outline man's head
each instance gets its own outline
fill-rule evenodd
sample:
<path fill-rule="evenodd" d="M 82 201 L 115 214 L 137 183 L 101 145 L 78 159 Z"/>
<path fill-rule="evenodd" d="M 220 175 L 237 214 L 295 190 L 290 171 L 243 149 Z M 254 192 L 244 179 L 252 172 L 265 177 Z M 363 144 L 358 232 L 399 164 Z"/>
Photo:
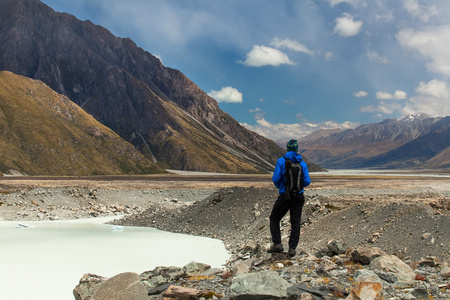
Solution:
<path fill-rule="evenodd" d="M 291 139 L 293 140 L 290 140 L 287 144 L 287 151 L 293 151 L 297 152 L 298 150 L 298 144 L 297 140 Z"/>

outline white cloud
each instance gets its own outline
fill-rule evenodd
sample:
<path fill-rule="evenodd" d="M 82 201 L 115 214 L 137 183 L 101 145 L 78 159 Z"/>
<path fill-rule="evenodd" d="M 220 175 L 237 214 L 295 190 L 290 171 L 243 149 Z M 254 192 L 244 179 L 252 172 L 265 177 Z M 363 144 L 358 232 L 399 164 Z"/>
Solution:
<path fill-rule="evenodd" d="M 434 79 L 427 83 L 421 81 L 416 89 L 416 95 L 410 98 L 408 103 L 403 110 L 405 114 L 410 113 L 424 113 L 428 114 L 432 116 L 445 116 L 450 115 L 450 88 L 447 82 L 441 81 Z"/>
<path fill-rule="evenodd" d="M 407 98 L 407 93 L 403 91 L 399 90 L 396 90 L 394 94 L 394 97 L 393 98 L 398 100 L 402 100 Z"/>
<path fill-rule="evenodd" d="M 249 109 L 249 113 L 254 114 L 254 118 L 256 119 L 260 119 L 264 118 L 264 117 L 266 114 L 262 109 L 257 107 L 258 108 L 253 109 Z"/>
<path fill-rule="evenodd" d="M 431 17 L 439 14 L 438 10 L 434 4 L 429 6 L 424 5 L 419 3 L 419 0 L 405 0 L 404 3 L 403 7 L 414 17 L 418 17 L 421 21 L 425 22 L 429 21 Z"/>
<path fill-rule="evenodd" d="M 271 48 L 272 47 L 254 45 L 251 51 L 247 55 L 247 59 L 243 62 L 241 61 L 239 62 L 245 65 L 255 67 L 268 66 L 266 65 L 274 66 L 278 66 L 283 64 L 294 65 L 295 63 L 291 61 L 287 55 L 283 52 L 277 49 Z"/>
<path fill-rule="evenodd" d="M 386 100 L 393 99 L 398 100 L 402 100 L 407 98 L 407 93 L 403 91 L 400 90 L 396 90 L 394 94 L 393 94 L 386 92 L 380 91 L 376 93 L 376 97 L 377 99 Z"/>
<path fill-rule="evenodd" d="M 251 113 L 255 113 L 260 112 L 263 110 L 259 108 L 254 108 L 256 109 L 250 109 L 249 112 Z"/>
<path fill-rule="evenodd" d="M 328 121 L 316 124 L 312 123 L 303 123 L 285 124 L 281 123 L 277 124 L 272 124 L 263 118 L 258 120 L 257 121 L 257 125 L 250 125 L 245 123 L 241 124 L 250 130 L 251 130 L 270 139 L 274 140 L 278 140 L 294 138 L 300 138 L 305 136 L 317 130 L 324 129 L 334 129 L 339 128 L 343 130 L 356 127 L 360 124 L 358 123 L 349 122 L 339 123 Z"/>
<path fill-rule="evenodd" d="M 403 108 L 402 107 L 401 105 L 397 103 L 387 103 L 382 101 L 376 106 L 372 105 L 366 106 L 361 108 L 361 112 L 378 113 L 380 113 L 386 115 L 392 115 L 394 112 L 399 111 Z"/>
<path fill-rule="evenodd" d="M 377 113 L 376 117 L 381 117 L 384 115 L 391 115 L 395 113 L 403 115 L 425 113 L 431 116 L 445 116 L 450 115 L 450 87 L 447 82 L 441 81 L 435 79 L 428 82 L 420 82 L 415 91 L 415 95 L 409 98 L 403 105 L 397 102 L 386 102 L 382 101 L 377 105 L 370 105 L 361 108 L 361 112 L 370 113 Z M 393 95 L 385 92 L 377 92 L 377 98 L 385 100 L 394 99 L 402 100 L 407 98 L 407 94 L 403 91 L 397 90 Z"/>
<path fill-rule="evenodd" d="M 401 45 L 406 48 L 417 51 L 426 58 L 431 60 L 431 62 L 427 64 L 428 70 L 450 76 L 450 51 L 447 50 L 450 48 L 450 25 L 445 25 L 447 26 L 436 27 L 423 31 L 416 31 L 412 29 L 406 29 L 401 31 L 397 34 L 397 38 Z"/>
<path fill-rule="evenodd" d="M 219 103 L 223 102 L 230 103 L 242 103 L 243 97 L 242 93 L 240 93 L 237 89 L 227 86 L 228 87 L 224 87 L 219 91 L 212 90 L 208 95 L 213 98 Z"/>
<path fill-rule="evenodd" d="M 296 41 L 295 41 L 288 39 L 281 40 L 278 38 L 274 38 L 271 43 L 271 45 L 277 48 L 287 48 L 287 49 L 299 52 L 307 53 L 308 54 L 313 56 L 314 52 L 310 50 L 304 45 Z"/>
<path fill-rule="evenodd" d="M 371 51 L 367 53 L 367 56 L 370 61 L 383 63 L 384 64 L 388 64 L 389 62 L 388 58 L 382 57 L 377 53 L 373 51 Z"/>
<path fill-rule="evenodd" d="M 368 95 L 368 92 L 361 90 L 359 91 L 354 93 L 353 95 L 358 98 L 365 97 L 369 96 Z"/>
<path fill-rule="evenodd" d="M 344 37 L 348 37 L 356 35 L 361 31 L 363 23 L 362 21 L 355 21 L 351 15 L 347 13 L 343 13 L 340 17 L 335 20 L 336 24 L 333 33 L 337 33 L 339 35 Z"/>

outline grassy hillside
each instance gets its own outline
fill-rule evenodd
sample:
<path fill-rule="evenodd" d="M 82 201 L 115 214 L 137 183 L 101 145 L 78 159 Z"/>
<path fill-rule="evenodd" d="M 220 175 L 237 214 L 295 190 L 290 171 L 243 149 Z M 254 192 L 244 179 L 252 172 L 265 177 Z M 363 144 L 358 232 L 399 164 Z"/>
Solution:
<path fill-rule="evenodd" d="M 122 139 L 111 130 L 101 124 L 66 97 L 56 93 L 42 82 L 20 76 L 4 71 L 0 73 L 0 172 L 8 173 L 12 170 L 31 175 L 63 175 L 140 174 L 164 172 L 155 164 L 147 159 L 130 144 Z"/>

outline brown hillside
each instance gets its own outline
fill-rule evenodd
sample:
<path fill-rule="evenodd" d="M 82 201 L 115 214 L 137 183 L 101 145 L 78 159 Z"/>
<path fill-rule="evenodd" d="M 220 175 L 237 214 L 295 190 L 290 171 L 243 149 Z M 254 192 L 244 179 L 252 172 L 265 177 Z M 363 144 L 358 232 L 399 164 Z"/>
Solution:
<path fill-rule="evenodd" d="M 111 174 L 137 174 L 163 172 L 163 170 L 147 159 L 130 144 L 122 139 L 110 129 L 101 124 L 66 97 L 56 93 L 42 82 L 17 75 L 2 70 L 0 77 L 0 172 L 7 173 L 15 170 L 25 174 L 34 175 L 78 175 Z"/>

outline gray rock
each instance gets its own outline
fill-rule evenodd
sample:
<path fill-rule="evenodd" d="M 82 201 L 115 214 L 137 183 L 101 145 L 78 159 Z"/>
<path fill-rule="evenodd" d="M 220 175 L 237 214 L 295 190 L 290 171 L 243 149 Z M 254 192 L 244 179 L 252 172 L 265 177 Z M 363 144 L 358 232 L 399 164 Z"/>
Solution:
<path fill-rule="evenodd" d="M 393 255 L 388 255 L 386 254 L 381 256 L 374 259 L 371 263 L 369 267 L 370 269 L 375 270 L 373 269 L 382 270 L 394 274 L 401 281 L 410 282 L 414 281 L 416 275 L 412 269 L 397 257 Z"/>
<path fill-rule="evenodd" d="M 359 248 L 353 250 L 351 253 L 352 260 L 356 262 L 360 263 L 363 265 L 369 265 L 375 258 L 380 256 L 384 254 L 384 253 L 380 248 L 374 247 L 370 248 L 364 247 L 357 247 Z"/>
<path fill-rule="evenodd" d="M 286 296 L 286 290 L 290 285 L 287 281 L 282 278 L 274 271 L 264 271 L 257 273 L 250 273 L 237 276 L 233 278 L 230 289 L 232 297 L 237 300 L 242 299 L 279 299 Z"/>
<path fill-rule="evenodd" d="M 153 270 L 144 272 L 138 276 L 148 291 L 166 283 L 174 282 L 180 278 L 185 276 L 186 274 L 183 268 L 173 266 L 169 267 L 158 266 Z"/>
<path fill-rule="evenodd" d="M 330 257 L 334 255 L 333 251 L 331 251 L 327 246 L 326 248 L 322 248 L 318 249 L 316 253 L 315 254 L 316 257 L 321 258 L 325 256 L 326 256 Z"/>
<path fill-rule="evenodd" d="M 444 264 L 441 268 L 440 275 L 445 278 L 450 278 L 450 267 L 446 264 Z"/>
<path fill-rule="evenodd" d="M 331 261 L 327 259 L 323 260 L 322 260 L 317 268 L 316 273 L 320 275 L 329 275 L 330 273 L 330 271 L 335 270 L 339 268 L 336 264 Z"/>
<path fill-rule="evenodd" d="M 419 299 L 429 299 L 429 294 L 426 287 L 424 286 L 420 286 L 416 288 L 410 293 L 416 298 Z"/>
<path fill-rule="evenodd" d="M 298 265 L 291 265 L 293 266 L 289 266 L 283 269 L 281 273 L 281 276 L 286 279 L 291 279 L 289 278 L 295 277 L 303 273 L 303 269 Z"/>
<path fill-rule="evenodd" d="M 147 291 L 144 286 L 139 279 L 139 275 L 135 273 L 129 272 L 125 272 L 117 275 L 107 280 L 98 287 L 92 296 L 90 300 L 148 300 Z"/>
<path fill-rule="evenodd" d="M 231 269 L 232 275 L 233 276 L 244 274 L 248 272 L 250 268 L 249 267 L 248 265 L 240 261 L 237 261 L 231 265 Z"/>
<path fill-rule="evenodd" d="M 331 240 L 327 245 L 328 249 L 334 253 L 335 254 L 341 254 L 345 253 L 348 248 L 348 246 L 344 241 L 338 240 Z"/>
<path fill-rule="evenodd" d="M 398 281 L 398 279 L 396 275 L 392 273 L 383 271 L 384 270 L 373 270 L 375 274 L 377 274 L 379 278 L 389 283 L 393 283 L 397 281 Z"/>
<path fill-rule="evenodd" d="M 148 295 L 156 295 L 160 294 L 169 288 L 173 283 L 167 283 L 163 284 L 154 288 L 149 291 L 148 290 Z"/>
<path fill-rule="evenodd" d="M 297 285 L 291 286 L 286 290 L 288 299 L 300 299 L 297 297 L 299 297 L 306 293 L 311 295 L 315 300 L 320 300 L 327 299 L 325 300 L 331 299 L 329 300 L 334 299 L 332 293 L 327 292 L 312 288 L 309 287 L 303 284 L 299 284 Z"/>
<path fill-rule="evenodd" d="M 368 282 L 381 283 L 381 279 L 379 277 L 374 271 L 368 270 L 362 269 L 364 270 L 358 270 L 355 274 L 354 278 L 356 282 Z"/>
<path fill-rule="evenodd" d="M 185 272 L 188 276 L 197 275 L 198 275 L 211 268 L 211 266 L 206 264 L 195 262 L 190 262 L 190 263 L 184 266 L 183 268 Z"/>
<path fill-rule="evenodd" d="M 440 265 L 439 260 L 434 256 L 426 256 L 426 257 L 421 259 L 418 263 L 419 266 L 426 266 L 435 267 L 439 265 Z"/>
<path fill-rule="evenodd" d="M 74 296 L 76 300 L 85 300 L 90 299 L 90 298 L 93 293 L 107 278 L 100 276 L 92 274 L 84 274 L 82 278 L 80 280 L 78 285 L 74 288 L 73 293 Z"/>

